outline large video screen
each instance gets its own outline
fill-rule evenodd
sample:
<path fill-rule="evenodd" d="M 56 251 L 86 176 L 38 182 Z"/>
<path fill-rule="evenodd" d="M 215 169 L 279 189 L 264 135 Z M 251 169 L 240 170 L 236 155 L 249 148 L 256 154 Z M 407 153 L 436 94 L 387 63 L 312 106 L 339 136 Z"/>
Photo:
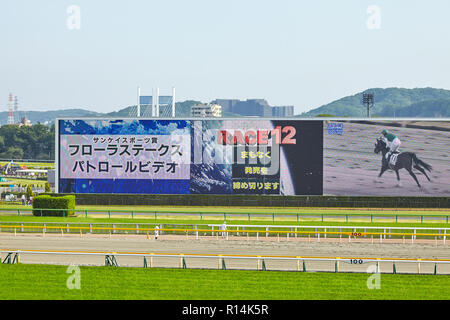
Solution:
<path fill-rule="evenodd" d="M 118 193 L 141 194 L 266 194 L 289 195 L 321 195 L 323 191 L 323 121 L 291 120 L 236 119 L 232 120 L 176 120 L 122 119 L 116 120 L 78 119 L 78 120 L 57 120 L 58 166 L 58 193 Z"/>
<path fill-rule="evenodd" d="M 142 119 L 123 119 L 101 120 L 97 119 L 57 120 L 58 159 L 57 184 L 59 193 L 119 193 L 142 194 L 254 194 L 364 196 L 450 196 L 450 125 L 449 121 L 379 119 L 363 120 L 329 119 L 323 120 L 241 119 L 170 120 Z"/>
<path fill-rule="evenodd" d="M 377 119 L 369 121 L 325 121 L 323 127 L 324 133 L 323 190 L 324 194 L 348 196 L 450 196 L 450 191 L 450 121 L 424 120 L 419 121 L 403 120 L 385 120 Z M 394 156 L 386 155 L 389 150 L 385 147 L 392 147 L 395 151 Z"/>

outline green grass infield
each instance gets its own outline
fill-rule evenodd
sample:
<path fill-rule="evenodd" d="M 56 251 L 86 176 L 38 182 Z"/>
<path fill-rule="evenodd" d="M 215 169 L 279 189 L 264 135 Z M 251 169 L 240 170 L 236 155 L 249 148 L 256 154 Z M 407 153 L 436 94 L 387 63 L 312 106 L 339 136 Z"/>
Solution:
<path fill-rule="evenodd" d="M 79 266 L 79 273 L 68 270 L 68 266 L 16 264 L 18 265 L 0 265 L 0 300 L 38 299 L 65 300 L 91 300 L 104 299 L 137 300 L 242 300 L 340 300 L 344 299 L 359 300 L 389 300 L 393 299 L 422 300 L 450 300 L 450 276 L 442 275 L 418 275 L 380 274 L 378 282 L 368 279 L 374 274 L 340 273 L 315 273 L 267 271 L 213 270 L 142 268 L 92 267 Z M 368 289 L 367 281 L 373 285 L 379 283 L 379 288 Z M 79 282 L 74 279 L 77 273 Z"/>

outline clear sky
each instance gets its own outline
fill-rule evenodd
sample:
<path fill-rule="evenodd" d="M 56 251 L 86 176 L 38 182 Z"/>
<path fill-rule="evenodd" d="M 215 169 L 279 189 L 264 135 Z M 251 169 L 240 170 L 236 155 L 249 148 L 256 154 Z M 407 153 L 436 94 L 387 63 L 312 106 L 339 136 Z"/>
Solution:
<path fill-rule="evenodd" d="M 115 111 L 135 103 L 138 85 L 143 95 L 152 93 L 152 88 L 160 87 L 160 95 L 171 94 L 172 86 L 176 87 L 178 101 L 192 99 L 207 102 L 217 98 L 233 98 L 237 99 L 264 98 L 272 105 L 294 105 L 297 114 L 372 87 L 432 87 L 450 89 L 450 0 L 341 0 L 270 0 L 130 0 L 126 1 L 80 0 L 5 0 L 0 2 L 0 108 L 6 111 L 9 91 L 17 96 L 22 110 L 52 110 L 62 108 L 85 108 L 101 112 Z"/>

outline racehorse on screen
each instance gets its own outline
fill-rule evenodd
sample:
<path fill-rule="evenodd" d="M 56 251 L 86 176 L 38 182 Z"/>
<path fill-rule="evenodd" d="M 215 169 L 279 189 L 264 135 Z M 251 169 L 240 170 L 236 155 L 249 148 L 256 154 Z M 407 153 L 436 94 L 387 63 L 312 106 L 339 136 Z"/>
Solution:
<path fill-rule="evenodd" d="M 378 176 L 379 179 L 386 170 L 391 169 L 395 171 L 397 178 L 399 186 L 401 186 L 399 173 L 399 169 L 405 168 L 414 179 L 419 187 L 422 188 L 416 176 L 412 170 L 413 167 L 425 175 L 429 182 L 431 181 L 424 169 L 425 169 L 431 172 L 432 167 L 428 164 L 418 158 L 415 153 L 409 152 L 403 152 L 395 154 L 396 158 L 397 158 L 395 164 L 389 163 L 389 159 L 386 159 L 385 155 L 389 150 L 385 142 L 380 138 L 378 138 L 375 147 L 374 151 L 377 155 L 381 150 L 382 156 L 382 165 L 381 170 Z M 393 154 L 391 157 L 395 155 Z"/>

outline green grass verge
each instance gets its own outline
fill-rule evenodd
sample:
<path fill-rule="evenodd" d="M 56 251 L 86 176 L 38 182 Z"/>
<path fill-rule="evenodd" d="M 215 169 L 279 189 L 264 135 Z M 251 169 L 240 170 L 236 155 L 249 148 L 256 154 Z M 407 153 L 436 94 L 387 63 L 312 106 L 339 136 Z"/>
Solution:
<path fill-rule="evenodd" d="M 30 179 L 22 178 L 5 178 L 9 181 L 5 182 L 2 182 L 2 185 L 28 185 L 26 186 L 30 185 L 45 186 L 46 182 L 47 181 L 41 180 Z"/>
<path fill-rule="evenodd" d="M 400 275 L 380 274 L 381 289 L 367 289 L 368 274 L 351 274 L 284 272 L 268 271 L 213 270 L 120 268 L 108 267 L 80 267 L 80 289 L 68 289 L 66 285 L 69 276 L 66 266 L 38 265 L 18 265 L 0 265 L 0 300 L 39 299 L 66 300 L 74 299 L 85 300 L 107 299 L 134 300 L 144 299 L 173 300 L 189 299 L 196 300 L 278 300 L 319 300 L 324 299 L 339 300 L 343 299 L 360 300 L 377 299 L 381 300 L 396 299 L 420 300 L 435 299 L 445 300 L 450 299 L 450 276 L 438 275 Z"/>
<path fill-rule="evenodd" d="M 54 169 L 55 167 L 55 163 L 53 162 L 14 162 L 14 164 L 18 164 L 18 165 L 27 167 L 29 169 L 34 169 L 34 168 L 38 169 L 45 168 L 49 168 Z M 3 166 L 9 163 L 10 162 L 4 161 L 0 161 L 0 166 Z"/>
<path fill-rule="evenodd" d="M 223 219 L 187 219 L 177 218 L 173 219 L 161 218 L 156 219 L 148 218 L 93 218 L 81 216 L 65 218 L 61 217 L 45 217 L 23 216 L 12 215 L 14 216 L 0 216 L 0 222 L 22 222 L 47 223 L 51 222 L 56 223 L 90 223 L 113 224 L 130 223 L 134 224 L 145 223 L 172 224 L 184 224 L 188 225 L 199 224 L 222 224 Z M 266 225 L 281 226 L 285 225 L 294 226 L 367 226 L 393 228 L 397 227 L 444 228 L 450 228 L 450 224 L 444 223 L 411 223 L 401 222 L 397 223 L 393 222 L 364 222 L 360 221 L 354 222 L 324 221 L 302 221 L 298 222 L 294 220 L 270 221 L 272 220 L 236 220 L 228 218 L 226 223 L 230 225 L 234 224 L 239 225 Z"/>
<path fill-rule="evenodd" d="M 128 206 L 112 205 L 108 206 L 94 205 L 77 205 L 76 210 L 94 210 L 130 211 L 165 212 L 192 213 L 198 215 L 202 212 L 207 213 L 244 214 L 249 213 L 253 214 L 260 213 L 270 214 L 275 213 L 289 213 L 293 214 L 297 213 L 302 214 L 310 213 L 315 214 L 342 214 L 355 215 L 362 214 L 366 215 L 375 214 L 406 215 L 450 215 L 450 209 L 413 209 L 409 210 L 401 209 L 376 209 L 354 208 L 319 208 L 297 207 L 231 207 L 219 206 L 215 207 L 195 206 Z M 16 203 L 0 203 L 0 209 L 10 209 L 11 207 L 25 209 L 30 209 L 30 206 L 23 206 Z"/>

